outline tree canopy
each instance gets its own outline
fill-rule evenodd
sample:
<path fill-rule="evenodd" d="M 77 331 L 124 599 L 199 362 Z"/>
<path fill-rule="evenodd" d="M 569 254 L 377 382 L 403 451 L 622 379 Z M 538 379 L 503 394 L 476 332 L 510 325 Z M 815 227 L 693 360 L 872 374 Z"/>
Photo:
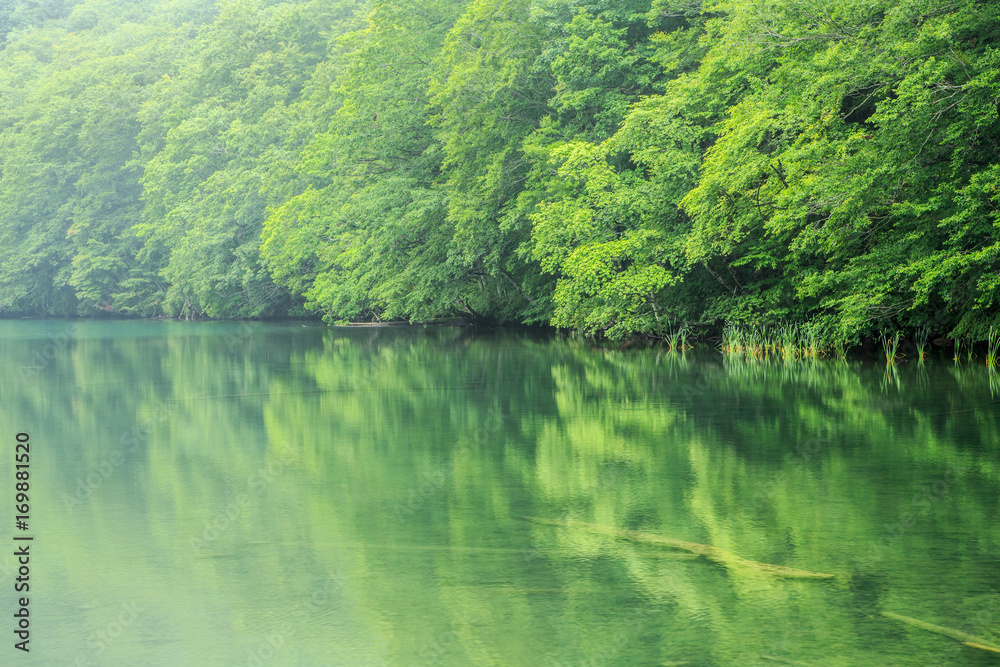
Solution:
<path fill-rule="evenodd" d="M 5 0 L 0 9 L 0 313 L 161 315 L 224 318 L 290 317 L 312 312 L 326 320 L 467 318 L 477 323 L 542 323 L 608 338 L 663 337 L 685 325 L 718 329 L 726 321 L 757 326 L 806 325 L 828 340 L 852 341 L 885 329 L 982 339 L 1000 320 L 1000 117 L 1000 6 L 985 0 L 777 0 L 764 4 L 737 0 L 229 0 Z"/>

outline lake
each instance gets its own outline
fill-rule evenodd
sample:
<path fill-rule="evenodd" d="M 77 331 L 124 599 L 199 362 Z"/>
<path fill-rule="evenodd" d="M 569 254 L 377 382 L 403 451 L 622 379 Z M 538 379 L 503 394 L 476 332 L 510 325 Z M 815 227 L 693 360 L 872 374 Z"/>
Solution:
<path fill-rule="evenodd" d="M 962 643 L 964 637 L 1000 643 L 1000 384 L 983 363 L 901 363 L 895 373 L 876 363 L 727 361 L 709 349 L 679 355 L 643 346 L 612 350 L 557 336 L 457 328 L 328 328 L 312 324 L 36 320 L 0 322 L 0 423 L 3 427 L 4 538 L 31 535 L 30 655 L 13 650 L 15 558 L 7 554 L 0 571 L 8 612 L 3 664 L 152 666 L 157 665 L 997 665 L 1000 655 Z M 15 434 L 30 436 L 30 526 L 17 530 L 12 515 Z"/>

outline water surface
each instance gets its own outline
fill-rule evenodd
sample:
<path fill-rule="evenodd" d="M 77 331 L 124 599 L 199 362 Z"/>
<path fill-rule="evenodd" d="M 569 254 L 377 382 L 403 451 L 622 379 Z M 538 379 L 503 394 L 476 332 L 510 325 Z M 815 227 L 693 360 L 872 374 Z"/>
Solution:
<path fill-rule="evenodd" d="M 900 614 L 1000 643 L 1000 428 L 995 379 L 980 365 L 904 364 L 895 375 L 874 364 L 729 363 L 712 353 L 673 356 L 656 349 L 605 350 L 561 338 L 444 328 L 331 329 L 299 324 L 0 321 L 0 418 L 6 443 L 0 475 L 11 481 L 14 433 L 30 432 L 32 448 L 32 653 L 27 657 L 5 645 L 3 664 L 62 665 L 994 665 L 1000 657 L 882 615 Z M 626 538 L 616 529 L 714 547 L 743 561 L 711 560 L 687 550 Z M 830 580 L 782 578 L 739 564 L 748 560 L 834 575 Z M 13 609 L 11 556 L 0 573 L 8 609 Z M 0 536 L 12 545 L 13 520 L 5 520 Z"/>

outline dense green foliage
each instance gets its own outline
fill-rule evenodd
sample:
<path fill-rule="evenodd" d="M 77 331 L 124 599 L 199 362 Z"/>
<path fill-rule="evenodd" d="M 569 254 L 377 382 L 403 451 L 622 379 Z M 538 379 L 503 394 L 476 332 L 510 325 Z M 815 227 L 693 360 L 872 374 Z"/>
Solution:
<path fill-rule="evenodd" d="M 764 4 L 737 0 L 537 0 L 130 0 L 6 1 L 0 10 L 0 310 L 10 313 L 88 313 L 228 317 L 281 317 L 313 309 L 326 319 L 425 319 L 461 315 L 478 322 L 544 323 L 610 338 L 666 335 L 684 323 L 718 330 L 725 320 L 759 327 L 806 323 L 822 338 L 849 342 L 885 329 L 982 339 L 1000 320 L 1000 117 L 1000 6 L 986 0 L 777 0 Z"/>

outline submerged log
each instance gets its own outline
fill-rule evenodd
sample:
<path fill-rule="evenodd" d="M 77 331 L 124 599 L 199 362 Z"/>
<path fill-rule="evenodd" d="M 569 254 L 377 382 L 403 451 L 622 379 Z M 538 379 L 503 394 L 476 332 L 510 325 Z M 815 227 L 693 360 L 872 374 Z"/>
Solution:
<path fill-rule="evenodd" d="M 788 578 L 833 579 L 835 575 L 815 572 L 750 560 L 710 545 L 688 542 L 639 531 L 634 531 L 576 521 L 551 520 L 534 517 L 522 517 L 525 519 L 540 524 L 576 527 L 587 531 L 645 544 L 650 544 L 687 551 L 727 567 L 742 568 L 770 575 Z"/>
<path fill-rule="evenodd" d="M 970 642 L 966 641 L 968 642 L 963 642 L 964 645 L 996 653 L 1000 653 L 1000 648 L 995 648 L 991 646 L 979 644 L 974 642 Z"/>
<path fill-rule="evenodd" d="M 954 629 L 936 625 L 910 617 L 887 611 L 882 611 L 881 615 L 921 629 L 943 635 L 959 641 L 968 646 L 984 650 L 1000 653 L 1000 647 L 985 639 Z"/>

